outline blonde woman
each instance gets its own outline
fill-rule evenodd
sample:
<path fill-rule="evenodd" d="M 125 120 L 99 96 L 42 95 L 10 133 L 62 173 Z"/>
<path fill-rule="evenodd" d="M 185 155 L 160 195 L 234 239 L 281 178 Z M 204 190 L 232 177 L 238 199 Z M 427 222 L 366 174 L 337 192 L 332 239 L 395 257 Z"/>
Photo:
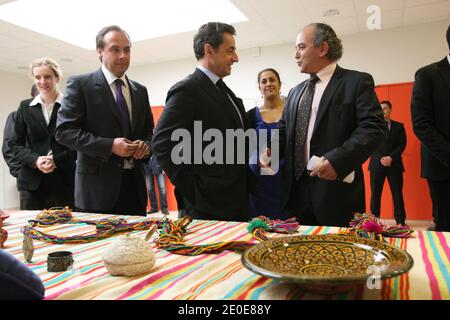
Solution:
<path fill-rule="evenodd" d="M 30 65 L 30 75 L 37 87 L 39 94 L 27 103 L 22 103 L 17 112 L 15 124 L 16 137 L 12 144 L 14 156 L 22 162 L 17 181 L 17 186 L 20 193 L 20 209 L 25 210 L 39 210 L 55 206 L 68 206 L 73 207 L 74 178 L 75 162 L 76 153 L 57 143 L 54 136 L 56 124 L 56 118 L 62 96 L 57 87 L 62 75 L 61 67 L 52 59 L 46 57 L 33 60 Z"/>

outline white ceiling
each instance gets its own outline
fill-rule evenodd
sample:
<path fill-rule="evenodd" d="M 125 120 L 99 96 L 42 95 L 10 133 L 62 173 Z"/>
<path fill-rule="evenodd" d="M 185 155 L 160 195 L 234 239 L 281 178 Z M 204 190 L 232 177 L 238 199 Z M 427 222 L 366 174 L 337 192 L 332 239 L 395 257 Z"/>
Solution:
<path fill-rule="evenodd" d="M 381 27 L 384 29 L 450 19 L 450 0 L 275 0 L 230 0 L 247 16 L 250 21 L 234 24 L 237 31 L 237 45 L 239 50 L 285 43 L 293 43 L 297 34 L 301 27 L 311 22 L 325 22 L 331 25 L 339 35 L 367 32 L 366 22 L 370 15 L 366 11 L 369 5 L 378 5 L 381 10 Z M 85 72 L 95 69 L 99 64 L 95 52 L 83 49 L 75 46 L 11 24 L 0 20 L 0 70 L 23 74 L 27 73 L 27 67 L 30 61 L 40 56 L 50 56 L 60 63 L 66 76 L 71 74 Z M 190 32 L 148 40 L 133 43 L 132 54 L 132 66 L 157 63 L 164 61 L 174 60 L 193 57 L 192 40 L 195 30 Z M 70 12 L 52 12 L 47 7 L 42 14 L 37 13 L 37 19 L 50 19 L 53 14 L 70 14 Z M 341 13 L 337 16 L 331 17 L 323 17 L 323 12 L 329 9 L 337 9 Z M 15 0 L 0 0 L 1 5 Z M 167 19 L 176 19 L 168 12 Z M 93 30 L 93 41 L 98 30 Z M 199 21 L 199 25 L 208 21 Z"/>

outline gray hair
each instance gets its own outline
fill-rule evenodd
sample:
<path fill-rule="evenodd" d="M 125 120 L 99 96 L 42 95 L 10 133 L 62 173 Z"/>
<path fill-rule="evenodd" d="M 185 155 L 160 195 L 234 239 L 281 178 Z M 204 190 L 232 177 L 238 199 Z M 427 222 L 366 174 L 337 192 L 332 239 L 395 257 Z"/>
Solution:
<path fill-rule="evenodd" d="M 342 56 L 343 52 L 343 48 L 341 40 L 337 36 L 335 32 L 332 27 L 326 24 L 322 23 L 314 23 L 307 25 L 314 27 L 314 37 L 313 41 L 315 46 L 318 47 L 327 41 L 329 48 L 327 55 L 328 60 L 333 61 L 333 62 L 339 60 Z"/>

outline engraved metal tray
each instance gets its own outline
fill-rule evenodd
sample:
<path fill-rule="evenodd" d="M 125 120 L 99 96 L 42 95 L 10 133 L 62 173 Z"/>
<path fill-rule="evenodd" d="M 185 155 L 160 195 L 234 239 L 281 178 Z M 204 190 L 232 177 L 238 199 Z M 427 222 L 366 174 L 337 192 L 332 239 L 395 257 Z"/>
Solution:
<path fill-rule="evenodd" d="M 405 251 L 383 242 L 349 235 L 329 234 L 325 235 L 315 235 L 295 236 L 271 239 L 260 243 L 246 250 L 242 256 L 242 263 L 248 269 L 262 276 L 301 284 L 308 288 L 316 286 L 321 286 L 319 291 L 327 286 L 353 285 L 366 282 L 370 276 L 376 276 L 382 279 L 398 276 L 410 270 L 413 265 L 413 258 Z"/>

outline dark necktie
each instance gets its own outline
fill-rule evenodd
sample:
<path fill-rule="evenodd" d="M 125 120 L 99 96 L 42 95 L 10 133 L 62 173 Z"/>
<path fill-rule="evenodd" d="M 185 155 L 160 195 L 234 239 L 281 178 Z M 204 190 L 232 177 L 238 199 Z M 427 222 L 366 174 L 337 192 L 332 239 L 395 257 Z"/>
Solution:
<path fill-rule="evenodd" d="M 115 92 L 116 97 L 116 101 L 121 119 L 122 125 L 125 132 L 125 137 L 130 139 L 131 137 L 131 128 L 129 112 L 127 104 L 122 92 L 122 85 L 124 85 L 124 82 L 120 79 L 116 79 L 115 82 L 116 89 Z"/>
<path fill-rule="evenodd" d="M 320 79 L 313 73 L 310 78 L 304 93 L 298 106 L 295 127 L 294 154 L 294 174 L 297 181 L 303 173 L 305 169 L 305 141 L 307 134 L 310 115 L 315 88 L 315 83 Z"/>
<path fill-rule="evenodd" d="M 225 99 L 226 99 L 226 102 L 231 104 L 236 111 L 240 120 L 242 127 L 244 127 L 242 117 L 236 105 L 231 101 L 231 97 L 228 94 L 227 86 L 226 85 L 221 78 L 216 83 L 216 85 L 222 93 L 223 94 Z"/>

